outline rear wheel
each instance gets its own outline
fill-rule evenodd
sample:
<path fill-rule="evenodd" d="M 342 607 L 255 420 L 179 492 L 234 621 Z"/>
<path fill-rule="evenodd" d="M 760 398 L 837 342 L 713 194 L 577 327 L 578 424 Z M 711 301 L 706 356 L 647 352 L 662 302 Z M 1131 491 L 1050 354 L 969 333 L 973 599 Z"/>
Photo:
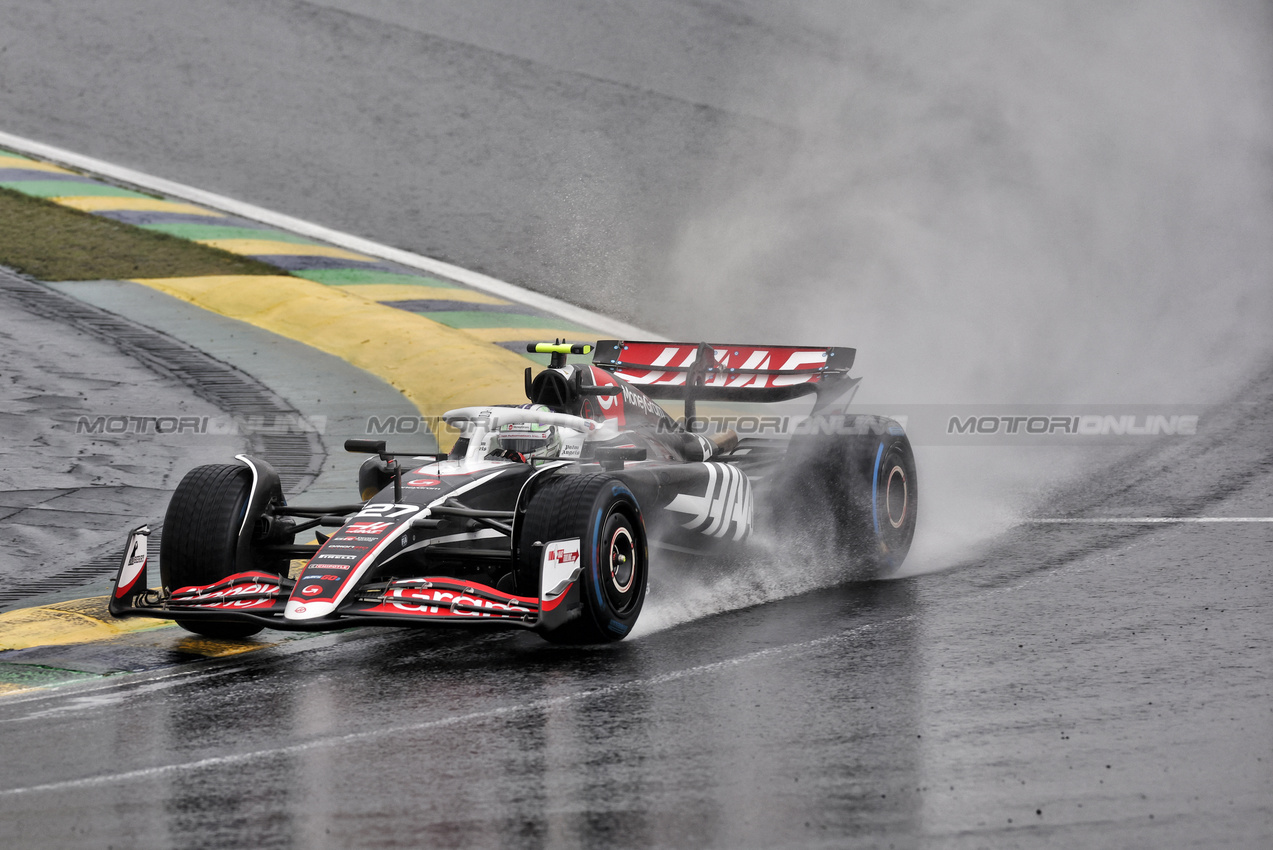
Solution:
<path fill-rule="evenodd" d="M 917 519 L 918 493 L 914 456 L 908 439 L 898 423 L 877 417 L 858 416 L 846 419 L 846 434 L 794 437 L 789 451 L 787 468 L 775 494 L 774 527 L 790 534 L 794 528 L 801 538 L 836 553 L 852 557 L 869 577 L 890 573 L 900 567 L 911 545 Z"/>
<path fill-rule="evenodd" d="M 648 556 L 644 525 L 636 499 L 625 484 L 607 475 L 565 476 L 548 481 L 532 498 L 521 530 L 519 550 L 527 558 L 538 557 L 543 549 L 533 544 L 578 538 L 580 542 L 579 587 L 582 609 L 579 617 L 554 630 L 541 634 L 550 642 L 566 644 L 591 644 L 617 641 L 627 636 L 636 622 L 644 602 L 648 576 Z M 522 575 L 538 575 L 538 564 L 523 564 Z"/>
<path fill-rule="evenodd" d="M 286 576 L 290 562 L 285 559 L 270 559 L 254 547 L 249 548 L 245 559 L 239 551 L 239 533 L 245 519 L 251 493 L 252 473 L 248 468 L 238 465 L 214 464 L 194 468 L 179 483 L 166 511 L 160 553 L 160 573 L 163 586 L 171 590 L 194 585 L 209 585 L 238 572 L 260 570 Z M 219 621 L 200 618 L 175 618 L 178 625 L 187 630 L 204 636 L 222 638 L 243 638 L 261 631 L 264 626 L 240 621 Z M 270 504 L 282 504 L 281 487 L 270 498 Z M 255 533 L 259 517 L 247 518 Z"/>
<path fill-rule="evenodd" d="M 866 444 L 867 462 L 859 465 L 865 475 L 859 478 L 857 502 L 865 502 L 865 507 L 859 509 L 860 523 L 866 527 L 859 530 L 858 537 L 870 541 L 867 554 L 874 566 L 885 571 L 900 567 L 907 554 L 913 538 L 917 516 L 918 493 L 914 457 L 907 437 L 902 433 L 885 435 Z M 869 451 L 873 442 L 875 450 L 873 454 Z"/>

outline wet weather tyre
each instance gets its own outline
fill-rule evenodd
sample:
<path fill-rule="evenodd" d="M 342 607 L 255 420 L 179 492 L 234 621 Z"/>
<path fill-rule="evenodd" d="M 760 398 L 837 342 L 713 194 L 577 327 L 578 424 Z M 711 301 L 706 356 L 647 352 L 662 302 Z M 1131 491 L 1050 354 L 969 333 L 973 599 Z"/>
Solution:
<path fill-rule="evenodd" d="M 901 566 L 909 550 L 914 535 L 918 505 L 918 485 L 913 452 L 905 433 L 888 433 L 857 447 L 867 454 L 854 465 L 860 472 L 856 481 L 857 521 L 864 527 L 857 530 L 858 539 L 867 541 L 863 554 L 877 571 L 893 571 Z"/>
<path fill-rule="evenodd" d="M 239 533 L 244 521 L 251 493 L 252 472 L 245 466 L 216 464 L 197 467 L 185 476 L 176 488 L 165 515 L 160 552 L 160 573 L 163 586 L 171 590 L 187 586 L 211 584 L 238 572 L 257 569 L 286 575 L 288 560 L 265 561 L 250 553 L 247 563 L 239 563 Z M 221 638 L 243 638 L 259 632 L 263 627 L 254 623 L 187 618 L 175 618 L 182 628 L 203 636 Z M 275 501 L 282 502 L 282 491 L 275 494 Z"/>
<path fill-rule="evenodd" d="M 787 534 L 798 534 L 802 543 L 819 547 L 818 557 L 840 557 L 854 565 L 850 578 L 873 578 L 895 572 L 902 564 L 912 543 L 918 512 L 918 485 L 913 451 L 903 429 L 894 421 L 871 415 L 845 418 L 843 434 L 793 437 L 774 509 L 774 527 Z"/>
<path fill-rule="evenodd" d="M 579 617 L 541 635 L 553 643 L 577 645 L 619 641 L 628 635 L 639 617 L 646 593 L 649 560 L 644 523 L 636 499 L 627 486 L 615 478 L 603 475 L 564 476 L 548 481 L 529 503 L 521 534 L 520 551 L 537 554 L 543 550 L 533 544 L 575 538 L 580 539 L 580 574 L 578 579 L 581 608 Z"/>

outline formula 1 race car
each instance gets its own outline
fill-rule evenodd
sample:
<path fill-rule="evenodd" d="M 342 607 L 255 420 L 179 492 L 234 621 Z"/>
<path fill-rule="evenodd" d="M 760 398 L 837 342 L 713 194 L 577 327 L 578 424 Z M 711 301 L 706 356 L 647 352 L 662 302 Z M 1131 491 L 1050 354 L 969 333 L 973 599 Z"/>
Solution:
<path fill-rule="evenodd" d="M 158 591 L 147 584 L 146 526 L 132 530 L 109 605 L 112 615 L 170 618 L 190 631 L 213 637 L 245 637 L 264 628 L 319 631 L 366 625 L 484 624 L 532 629 L 550 641 L 575 644 L 614 641 L 629 635 L 642 609 L 650 570 L 665 553 L 736 556 L 758 529 L 768 537 L 786 534 L 833 557 L 881 572 L 901 565 L 914 533 L 918 498 L 912 450 L 901 426 L 889 419 L 844 413 L 860 379 L 849 377 L 854 349 L 602 340 L 588 365 L 568 364 L 567 354 L 589 354 L 590 344 L 540 343 L 530 349 L 552 355 L 549 367 L 534 376 L 526 369 L 527 405 L 453 409 L 442 418 L 461 433 L 450 453 L 398 457 L 382 441 L 348 440 L 346 450 L 370 454 L 359 471 L 359 503 L 305 508 L 286 504 L 276 470 L 260 459 L 239 454 L 238 463 L 196 467 L 178 484 L 164 519 Z M 739 437 L 736 429 L 707 429 L 697 403 L 783 402 L 812 394 L 816 404 L 794 433 Z M 674 421 L 655 400 L 682 400 L 685 418 Z M 297 544 L 298 533 L 315 533 L 317 544 Z M 305 560 L 297 578 L 290 578 L 292 559 Z"/>

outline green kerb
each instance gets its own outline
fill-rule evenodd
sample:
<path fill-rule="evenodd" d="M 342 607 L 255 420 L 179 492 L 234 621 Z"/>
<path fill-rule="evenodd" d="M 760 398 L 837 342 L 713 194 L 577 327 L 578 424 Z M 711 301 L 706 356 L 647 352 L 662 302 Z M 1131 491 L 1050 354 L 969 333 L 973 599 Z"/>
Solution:
<path fill-rule="evenodd" d="M 157 223 L 141 225 L 143 229 L 164 233 L 179 238 L 192 240 L 235 239 L 259 239 L 296 244 L 316 244 L 311 241 L 292 234 L 271 230 L 210 224 L 186 223 Z"/>
<path fill-rule="evenodd" d="M 556 317 L 484 311 L 460 311 L 423 312 L 419 314 L 432 320 L 456 329 L 523 328 L 533 328 L 566 331 L 577 331 L 587 334 L 596 333 L 577 324 Z"/>
<path fill-rule="evenodd" d="M 40 666 L 9 663 L 0 663 L 0 684 L 13 686 L 34 687 L 90 678 L 97 678 L 99 674 Z"/>
<path fill-rule="evenodd" d="M 329 269 L 319 270 L 299 271 L 292 273 L 296 276 L 327 285 L 392 284 L 414 285 L 437 288 L 459 288 L 455 284 L 428 276 L 396 273 L 372 270 L 352 269 Z"/>
<path fill-rule="evenodd" d="M 65 180 L 26 180 L 0 182 L 0 188 L 7 188 L 29 196 L 44 198 L 96 196 L 149 198 L 153 196 L 100 183 Z"/>

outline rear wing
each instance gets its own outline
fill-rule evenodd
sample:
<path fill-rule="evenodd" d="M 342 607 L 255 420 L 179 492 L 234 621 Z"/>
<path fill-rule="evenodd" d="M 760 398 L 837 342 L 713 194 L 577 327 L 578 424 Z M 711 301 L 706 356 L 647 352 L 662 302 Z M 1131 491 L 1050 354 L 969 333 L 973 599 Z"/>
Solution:
<path fill-rule="evenodd" d="M 694 401 L 776 402 L 816 393 L 815 412 L 822 412 L 838 402 L 844 405 L 860 380 L 847 375 L 856 355 L 854 348 L 832 347 L 772 346 L 670 342 L 598 340 L 592 365 L 610 372 L 654 398 L 685 400 L 687 421 L 694 417 Z"/>

